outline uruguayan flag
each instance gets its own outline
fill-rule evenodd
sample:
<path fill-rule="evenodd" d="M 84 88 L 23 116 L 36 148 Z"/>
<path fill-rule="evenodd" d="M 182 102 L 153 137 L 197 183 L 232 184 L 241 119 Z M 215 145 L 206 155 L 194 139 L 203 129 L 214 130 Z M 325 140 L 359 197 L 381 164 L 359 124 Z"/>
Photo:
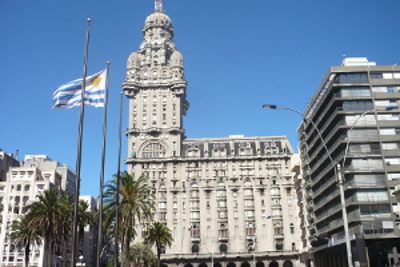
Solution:
<path fill-rule="evenodd" d="M 70 108 L 81 104 L 81 93 L 83 84 L 82 81 L 84 79 L 77 79 L 59 87 L 53 94 L 53 103 L 54 101 L 53 109 L 60 108 Z M 87 105 L 91 105 L 97 107 L 104 107 L 104 101 L 106 85 L 107 70 L 103 70 L 95 74 L 86 78 L 85 91 L 84 103 Z"/>

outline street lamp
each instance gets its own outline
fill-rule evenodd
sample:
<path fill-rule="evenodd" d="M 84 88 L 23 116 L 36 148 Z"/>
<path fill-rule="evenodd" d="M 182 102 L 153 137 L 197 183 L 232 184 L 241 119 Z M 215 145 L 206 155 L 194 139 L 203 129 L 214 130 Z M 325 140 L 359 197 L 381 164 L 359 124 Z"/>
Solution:
<path fill-rule="evenodd" d="M 262 224 L 261 222 L 260 223 L 257 228 L 254 235 L 252 240 L 253 244 L 252 246 L 253 254 L 253 267 L 256 267 L 256 260 L 255 253 L 256 243 L 256 239 L 257 233 Z M 265 219 L 266 220 L 271 218 L 271 216 L 265 216 L 267 217 L 263 217 L 262 216 L 261 221 L 263 220 Z"/>
<path fill-rule="evenodd" d="M 347 212 L 345 204 L 345 198 L 344 194 L 343 181 L 341 173 L 339 164 L 336 164 L 334 160 L 332 159 L 331 154 L 328 149 L 325 141 L 319 129 L 313 121 L 309 118 L 305 117 L 303 113 L 295 109 L 286 107 L 279 107 L 275 105 L 271 105 L 265 104 L 262 108 L 273 109 L 283 109 L 291 111 L 296 113 L 302 116 L 304 120 L 305 120 L 312 124 L 312 125 L 316 131 L 333 166 L 336 179 L 338 183 L 339 190 L 340 194 L 341 207 L 343 220 L 345 237 L 345 241 L 347 253 L 347 257 L 348 267 L 353 267 L 352 255 L 350 242 L 349 235 Z M 336 169 L 335 166 L 336 165 Z"/>

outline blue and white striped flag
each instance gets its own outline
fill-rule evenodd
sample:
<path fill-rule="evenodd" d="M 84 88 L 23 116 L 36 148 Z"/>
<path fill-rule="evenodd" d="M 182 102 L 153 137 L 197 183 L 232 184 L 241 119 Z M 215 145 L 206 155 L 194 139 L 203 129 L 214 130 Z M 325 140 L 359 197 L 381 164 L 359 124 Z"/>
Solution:
<path fill-rule="evenodd" d="M 53 109 L 60 108 L 70 108 L 81 104 L 81 92 L 83 84 L 82 81 L 84 79 L 77 79 L 59 87 L 53 94 L 53 103 L 54 101 Z M 104 100 L 105 96 L 106 84 L 107 71 L 106 69 L 86 78 L 86 84 L 84 102 L 87 105 L 98 107 L 104 107 Z"/>

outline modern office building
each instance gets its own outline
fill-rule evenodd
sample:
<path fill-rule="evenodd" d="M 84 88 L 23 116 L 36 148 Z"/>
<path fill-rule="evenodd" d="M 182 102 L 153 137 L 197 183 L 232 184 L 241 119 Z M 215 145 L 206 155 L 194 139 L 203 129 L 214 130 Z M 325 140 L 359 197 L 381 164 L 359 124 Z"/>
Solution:
<path fill-rule="evenodd" d="M 176 47 L 172 39 L 174 35 L 171 19 L 162 12 L 161 2 L 156 0 L 156 12 L 146 18 L 143 30 L 144 39 L 138 50 L 130 55 L 127 64 L 126 80 L 123 84 L 124 91 L 129 100 L 129 125 L 127 131 L 129 155 L 125 162 L 128 166 L 128 171 L 137 177 L 144 174 L 148 177 L 148 183 L 156 189 L 157 210 L 155 219 L 165 223 L 172 231 L 174 241 L 171 247 L 164 248 L 162 263 L 169 266 L 202 267 L 219 266 L 229 267 L 250 266 L 258 267 L 298 266 L 298 248 L 296 230 L 296 194 L 293 188 L 291 158 L 293 154 L 293 149 L 285 136 L 247 137 L 236 135 L 227 137 L 191 139 L 186 138 L 182 120 L 189 107 L 186 97 L 187 84 L 184 74 L 183 57 Z"/>
<path fill-rule="evenodd" d="M 12 243 L 9 237 L 12 222 L 17 219 L 23 214 L 23 208 L 27 205 L 37 200 L 36 196 L 47 190 L 52 189 L 69 191 L 70 184 L 75 184 L 75 175 L 68 167 L 50 159 L 45 155 L 26 155 L 24 162 L 19 162 L 19 166 L 16 166 L 15 160 L 8 160 L 12 165 L 8 167 L 6 178 L 0 181 L 0 266 L 23 266 L 24 258 L 24 252 L 23 247 L 19 247 Z M 44 244 L 38 245 L 31 245 L 30 254 L 30 266 L 43 266 L 44 248 Z M 57 251 L 57 244 L 55 248 Z"/>
<path fill-rule="evenodd" d="M 345 58 L 341 66 L 330 68 L 303 115 L 305 118 L 298 129 L 301 142 L 300 147 L 305 193 L 307 197 L 304 201 L 308 216 L 309 230 L 316 266 L 346 266 L 349 259 L 353 262 L 352 266 L 388 266 L 393 259 L 393 251 L 400 248 L 399 214 L 396 200 L 392 193 L 393 189 L 400 181 L 400 124 L 398 107 L 400 98 L 400 66 L 394 65 L 380 66 L 363 58 Z M 348 220 L 348 238 L 351 248 L 351 258 L 346 252 L 346 240 L 344 219 Z M 344 178 L 344 186 L 340 187 L 339 176 Z M 344 201 L 341 201 L 341 187 L 344 192 Z M 340 171 L 336 168 L 337 164 L 341 167 Z M 344 209 L 346 216 L 342 214 Z"/>

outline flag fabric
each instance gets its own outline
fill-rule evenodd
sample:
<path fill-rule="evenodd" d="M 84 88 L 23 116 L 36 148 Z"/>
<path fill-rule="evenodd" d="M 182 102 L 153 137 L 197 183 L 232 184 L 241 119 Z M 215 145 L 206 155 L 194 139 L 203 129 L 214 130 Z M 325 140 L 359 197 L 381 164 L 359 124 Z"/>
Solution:
<path fill-rule="evenodd" d="M 53 94 L 53 109 L 60 108 L 69 108 L 81 105 L 81 94 L 83 83 L 83 79 L 77 79 L 59 87 Z M 93 106 L 98 107 L 104 107 L 104 102 L 106 86 L 107 71 L 106 69 L 86 78 L 85 91 L 84 104 Z"/>

